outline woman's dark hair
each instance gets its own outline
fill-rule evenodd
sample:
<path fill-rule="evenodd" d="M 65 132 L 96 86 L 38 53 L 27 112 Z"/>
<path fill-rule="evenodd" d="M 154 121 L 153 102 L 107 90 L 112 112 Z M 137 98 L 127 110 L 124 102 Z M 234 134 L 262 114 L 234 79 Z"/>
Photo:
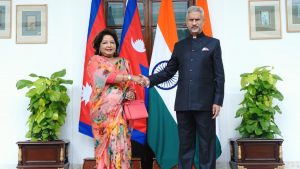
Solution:
<path fill-rule="evenodd" d="M 117 52 L 119 45 L 117 34 L 113 30 L 109 29 L 105 29 L 98 33 L 98 34 L 95 38 L 93 42 L 93 48 L 95 49 L 95 53 L 93 54 L 97 55 L 101 55 L 100 51 L 99 47 L 100 49 L 100 44 L 102 41 L 105 35 L 109 35 L 112 36 L 115 42 L 116 46 L 116 51 L 114 55 L 114 57 L 118 57 L 118 53 Z"/>

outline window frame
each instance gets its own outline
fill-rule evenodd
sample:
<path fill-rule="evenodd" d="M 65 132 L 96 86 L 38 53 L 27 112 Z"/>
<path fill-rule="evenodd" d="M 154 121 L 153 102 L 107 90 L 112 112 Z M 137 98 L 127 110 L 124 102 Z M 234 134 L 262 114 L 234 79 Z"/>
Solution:
<path fill-rule="evenodd" d="M 150 63 L 154 39 L 153 38 L 153 30 L 156 29 L 157 25 L 153 25 L 152 23 L 153 19 L 152 7 L 152 3 L 161 2 L 161 0 L 137 0 L 137 3 L 143 3 L 144 11 L 143 13 L 144 17 L 144 23 L 141 23 L 142 30 L 144 30 L 143 35 L 145 46 L 146 48 L 146 52 L 149 63 Z M 106 18 L 105 22 L 107 23 L 108 9 L 108 4 L 112 2 L 113 3 L 123 3 L 123 18 L 125 14 L 126 4 L 126 0 L 104 0 L 104 5 L 105 3 L 104 10 Z M 187 2 L 187 7 L 194 5 L 196 0 L 173 0 L 173 2 Z M 109 28 L 114 29 L 118 29 L 122 30 L 122 25 L 115 25 L 113 26 L 106 26 Z M 184 22 L 181 24 L 176 24 L 177 29 L 180 28 L 187 28 Z"/>

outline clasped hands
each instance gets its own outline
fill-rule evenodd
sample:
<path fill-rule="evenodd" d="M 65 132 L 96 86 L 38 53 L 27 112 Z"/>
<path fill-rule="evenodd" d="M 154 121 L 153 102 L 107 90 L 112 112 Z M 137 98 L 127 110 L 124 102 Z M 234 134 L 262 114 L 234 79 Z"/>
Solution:
<path fill-rule="evenodd" d="M 131 80 L 139 85 L 143 87 L 149 86 L 150 82 L 148 78 L 142 75 L 136 76 L 133 75 Z M 132 91 L 128 91 L 125 96 L 125 99 L 130 100 L 135 100 L 135 93 Z"/>
<path fill-rule="evenodd" d="M 150 84 L 150 80 L 146 77 L 140 74 L 141 75 L 135 76 L 133 76 L 132 81 L 136 82 L 137 84 L 143 87 L 148 87 Z"/>

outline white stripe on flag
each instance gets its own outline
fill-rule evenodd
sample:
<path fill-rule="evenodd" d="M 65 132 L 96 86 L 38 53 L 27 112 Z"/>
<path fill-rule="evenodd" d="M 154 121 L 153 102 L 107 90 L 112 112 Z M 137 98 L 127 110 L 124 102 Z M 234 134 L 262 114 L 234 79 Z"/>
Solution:
<path fill-rule="evenodd" d="M 171 58 L 171 54 L 170 50 L 164 38 L 158 25 L 157 27 L 154 44 L 151 62 L 150 65 L 149 74 L 152 74 L 154 66 L 158 64 L 159 62 L 163 61 L 167 61 Z M 162 98 L 166 106 L 174 120 L 177 124 L 176 113 L 174 110 L 174 105 L 176 94 L 177 86 L 169 90 L 163 90 L 155 86 L 155 88 L 159 94 Z"/>

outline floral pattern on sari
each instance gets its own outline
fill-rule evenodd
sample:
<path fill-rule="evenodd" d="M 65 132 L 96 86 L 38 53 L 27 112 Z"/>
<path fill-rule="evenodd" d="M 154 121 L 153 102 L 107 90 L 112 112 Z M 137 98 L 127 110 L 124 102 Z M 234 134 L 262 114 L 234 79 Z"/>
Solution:
<path fill-rule="evenodd" d="M 92 93 L 90 99 L 91 102 L 90 111 L 91 122 L 95 145 L 95 156 L 97 165 L 97 169 L 126 169 L 130 168 L 131 152 L 130 135 L 130 131 L 127 123 L 123 116 L 123 109 L 122 105 L 125 88 L 128 86 L 124 83 L 106 83 L 107 78 L 113 73 L 120 74 L 128 74 L 130 71 L 128 63 L 125 59 L 121 58 L 114 64 L 109 62 L 108 58 L 96 55 L 91 58 L 87 67 L 92 84 Z"/>

